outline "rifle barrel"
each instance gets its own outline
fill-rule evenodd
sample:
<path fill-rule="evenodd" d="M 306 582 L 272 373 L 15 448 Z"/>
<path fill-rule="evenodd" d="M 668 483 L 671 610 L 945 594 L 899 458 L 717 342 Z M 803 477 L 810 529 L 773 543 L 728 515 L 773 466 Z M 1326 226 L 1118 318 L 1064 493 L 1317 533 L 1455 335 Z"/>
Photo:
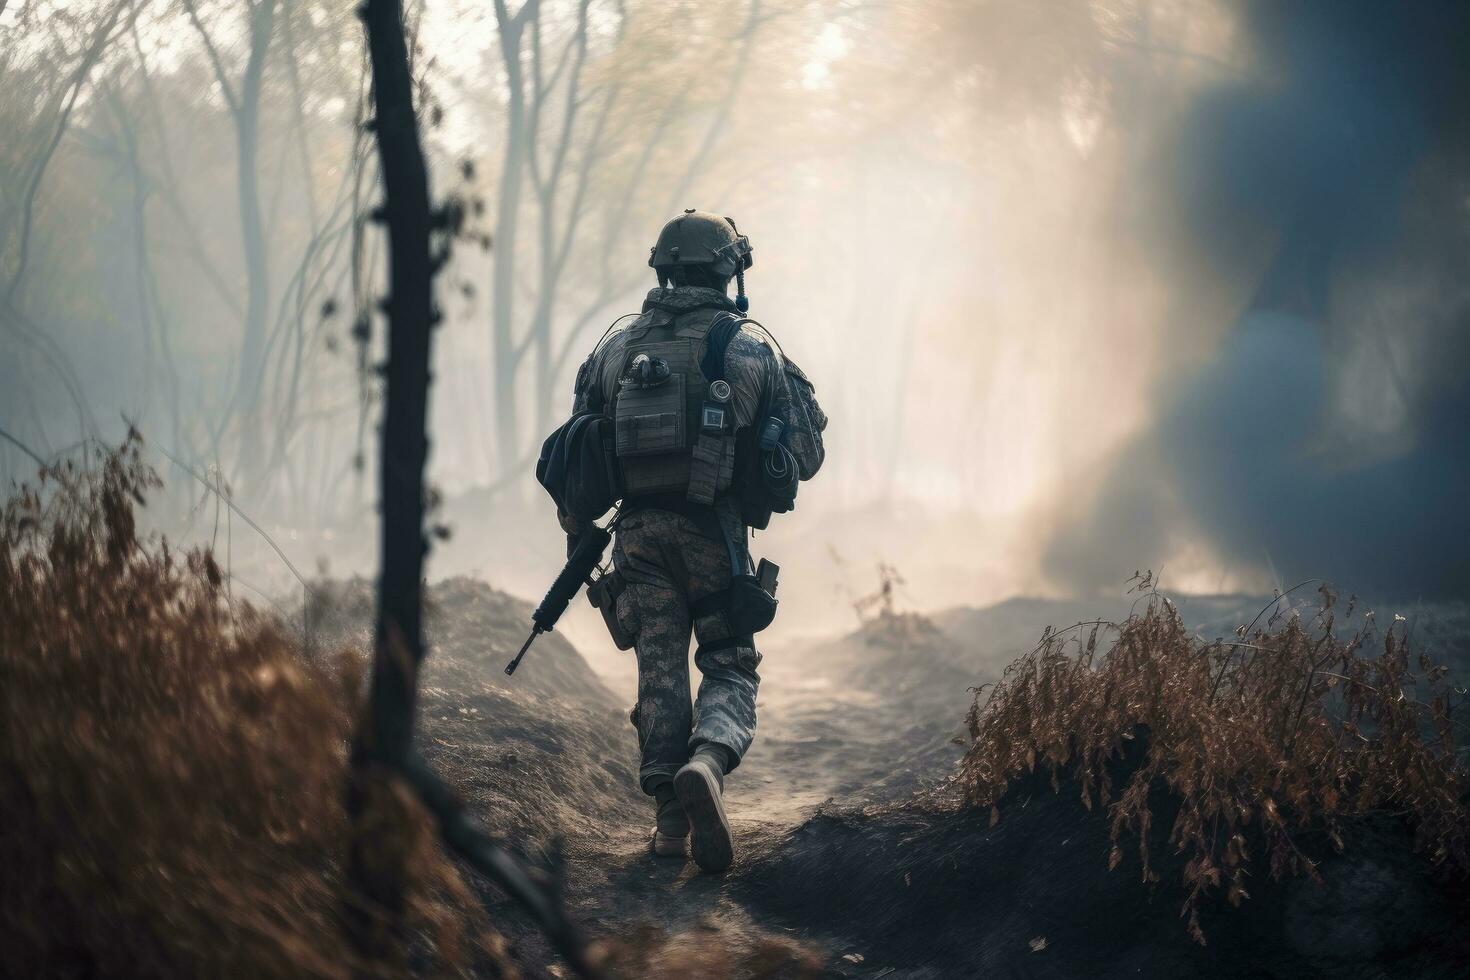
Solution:
<path fill-rule="evenodd" d="M 506 665 L 505 672 L 507 676 L 512 675 L 518 666 L 524 656 L 534 641 L 543 631 L 540 626 L 535 626 L 515 657 Z"/>

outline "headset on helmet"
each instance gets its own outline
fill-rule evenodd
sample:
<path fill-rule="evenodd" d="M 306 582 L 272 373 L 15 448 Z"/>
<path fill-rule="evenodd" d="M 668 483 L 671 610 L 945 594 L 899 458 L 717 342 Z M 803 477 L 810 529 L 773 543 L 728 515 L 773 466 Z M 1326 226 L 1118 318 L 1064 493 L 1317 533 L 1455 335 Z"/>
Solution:
<path fill-rule="evenodd" d="M 750 305 L 744 291 L 743 272 L 754 264 L 752 250 L 748 237 L 739 233 L 732 218 L 690 208 L 664 225 L 650 253 L 649 265 L 659 271 L 660 285 L 664 285 L 668 271 L 684 267 L 704 267 L 717 277 L 726 280 L 733 276 L 737 279 L 736 307 L 744 314 Z"/>

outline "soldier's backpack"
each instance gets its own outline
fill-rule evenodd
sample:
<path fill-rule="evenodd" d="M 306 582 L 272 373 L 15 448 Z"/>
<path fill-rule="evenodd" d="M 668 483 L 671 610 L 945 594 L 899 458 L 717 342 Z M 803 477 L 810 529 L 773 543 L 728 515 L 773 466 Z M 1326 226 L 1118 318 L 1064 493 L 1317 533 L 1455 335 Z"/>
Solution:
<path fill-rule="evenodd" d="M 708 505 L 733 483 L 735 457 L 734 421 L 730 404 L 731 388 L 723 378 L 723 358 L 739 319 L 723 313 L 704 324 L 690 323 L 684 318 L 650 324 L 626 345 L 613 408 L 614 449 L 626 498 L 680 494 L 691 503 Z M 700 347 L 707 349 L 701 363 Z"/>
<path fill-rule="evenodd" d="M 783 444 L 775 391 L 766 391 L 753 424 L 735 433 L 730 402 L 732 392 L 724 377 L 724 361 L 730 342 L 748 320 L 725 312 L 707 321 L 665 320 L 643 326 L 623 351 L 617 392 L 607 414 L 589 411 L 575 416 L 545 439 L 536 470 L 537 478 L 563 511 L 586 521 L 600 517 L 620 499 L 657 498 L 706 505 L 734 486 L 745 524 L 763 530 L 773 514 L 792 510 L 796 489 L 795 462 Z"/>

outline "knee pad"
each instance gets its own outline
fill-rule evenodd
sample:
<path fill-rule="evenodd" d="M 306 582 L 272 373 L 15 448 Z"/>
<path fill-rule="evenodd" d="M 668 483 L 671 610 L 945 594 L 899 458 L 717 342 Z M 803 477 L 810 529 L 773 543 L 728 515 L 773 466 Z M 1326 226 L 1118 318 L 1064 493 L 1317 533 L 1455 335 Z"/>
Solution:
<path fill-rule="evenodd" d="M 701 642 L 696 649 L 695 654 L 696 663 L 702 671 L 710 667 L 740 668 L 745 670 L 754 671 L 762 660 L 762 656 L 755 648 L 753 635 L 748 634 L 707 643 Z"/>

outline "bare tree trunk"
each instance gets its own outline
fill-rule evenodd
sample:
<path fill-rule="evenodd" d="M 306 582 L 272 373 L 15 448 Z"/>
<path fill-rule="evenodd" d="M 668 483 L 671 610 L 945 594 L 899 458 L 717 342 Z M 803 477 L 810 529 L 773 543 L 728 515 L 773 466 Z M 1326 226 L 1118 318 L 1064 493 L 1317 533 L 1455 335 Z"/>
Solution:
<path fill-rule="evenodd" d="M 260 199 L 258 164 L 260 96 L 265 62 L 271 41 L 276 0 L 260 0 L 251 7 L 250 52 L 240 89 L 236 115 L 239 208 L 247 285 L 246 303 L 238 383 L 241 396 L 240 410 L 243 423 L 241 459 L 242 476 L 253 470 L 259 451 L 262 421 L 257 417 L 263 370 L 266 325 L 270 295 L 268 262 Z"/>
<path fill-rule="evenodd" d="M 499 187 L 492 262 L 492 318 L 497 450 L 501 470 L 513 466 L 518 456 L 517 406 L 515 396 L 515 381 L 519 358 L 514 335 L 515 245 L 518 231 L 521 194 L 528 153 L 525 82 L 520 51 L 527 21 L 539 15 L 539 0 L 527 0 L 513 17 L 503 0 L 496 0 L 495 9 L 508 92 L 506 141 Z"/>
<path fill-rule="evenodd" d="M 552 405 L 551 360 L 551 338 L 554 297 L 557 287 L 557 280 L 552 253 L 554 246 L 554 193 L 543 207 L 540 215 L 538 239 L 542 256 L 535 313 L 530 328 L 534 343 L 534 360 L 531 366 L 534 407 L 534 430 L 538 438 L 550 430 Z"/>
<path fill-rule="evenodd" d="M 285 66 L 292 96 L 292 112 L 310 226 L 314 234 L 318 231 L 319 219 L 311 163 L 312 157 L 305 114 L 294 28 L 295 11 L 289 4 L 283 12 L 282 30 L 285 53 Z"/>
<path fill-rule="evenodd" d="M 235 125 L 237 150 L 237 197 L 247 284 L 241 353 L 234 399 L 225 414 L 236 413 L 242 420 L 241 446 L 237 469 L 263 481 L 265 475 L 253 473 L 259 445 L 259 421 L 257 415 L 266 338 L 265 334 L 269 300 L 268 260 L 259 191 L 258 158 L 260 99 L 265 65 L 271 44 L 277 0 L 248 0 L 250 49 L 238 90 L 231 81 L 212 38 L 200 18 L 194 0 L 183 0 L 183 5 L 202 42 Z M 220 419 L 221 432 L 227 419 Z"/>
<path fill-rule="evenodd" d="M 350 855 L 349 877 L 369 906 L 357 908 L 359 949 L 368 956 L 401 956 L 406 852 L 394 849 L 394 840 L 367 841 L 361 832 L 365 806 L 394 798 L 385 790 L 390 779 L 406 780 L 436 819 L 446 844 L 535 915 L 551 943 L 578 976 L 596 977 L 579 930 L 564 912 L 557 887 L 550 887 L 485 833 L 411 749 L 418 666 L 423 656 L 422 593 L 426 499 L 424 483 L 431 330 L 437 317 L 433 307 L 432 279 L 448 252 L 431 257 L 431 227 L 447 216 L 430 212 L 427 173 L 412 104 L 412 84 L 399 0 L 367 0 L 362 11 L 369 39 L 377 113 L 375 126 L 383 179 L 385 215 L 389 238 L 388 357 L 385 367 L 385 409 L 380 467 L 382 550 L 374 666 L 367 716 L 354 744 L 349 805 L 358 827 Z M 386 922 L 387 932 L 370 928 L 374 921 Z"/>
<path fill-rule="evenodd" d="M 182 446 L 178 392 L 178 376 L 167 337 L 166 313 L 155 305 L 147 223 L 147 205 L 151 185 L 142 165 L 137 132 L 120 95 L 109 86 L 103 86 L 104 103 L 110 108 L 117 128 L 120 147 L 132 185 L 131 205 L 135 299 L 144 355 L 143 383 L 140 390 L 146 401 L 139 409 L 137 423 L 146 420 L 154 391 L 153 378 L 155 355 L 154 327 L 156 323 L 163 350 L 166 397 L 170 407 L 171 445 L 176 448 Z"/>
<path fill-rule="evenodd" d="M 412 99 L 412 86 L 400 0 L 369 0 L 362 9 L 371 58 L 376 120 L 374 127 L 381 162 L 383 205 L 389 243 L 388 354 L 385 369 L 385 405 L 380 466 L 381 520 L 381 557 L 374 662 L 367 715 L 355 746 L 351 802 L 354 817 L 361 816 L 374 786 L 408 763 L 415 708 L 417 669 L 423 654 L 421 595 L 426 548 L 424 474 L 428 444 L 426 429 L 431 331 L 433 322 L 428 179 Z M 404 909 L 403 867 L 384 867 L 384 855 L 368 853 L 371 843 L 356 837 L 351 858 L 352 881 L 392 926 L 400 922 Z M 363 929 L 365 952 L 381 952 Z"/>
<path fill-rule="evenodd" d="M 553 317 L 556 295 L 565 259 L 559 252 L 557 231 L 558 199 L 582 101 L 581 80 L 588 53 L 590 0 L 579 0 L 575 28 L 560 57 L 551 82 L 547 83 L 543 66 L 542 28 L 539 17 L 534 25 L 532 56 L 533 99 L 529 154 L 532 178 L 538 197 L 539 280 L 535 311 L 526 341 L 534 346 L 532 373 L 535 431 L 538 436 L 549 430 L 552 408 L 551 350 Z M 551 148 L 549 164 L 543 164 L 540 148 L 540 121 L 557 76 L 568 63 L 571 67 L 564 85 L 564 110 L 558 137 Z M 580 220 L 579 208 L 590 167 L 581 168 L 582 182 L 566 215 L 566 237 L 568 244 Z M 597 155 L 607 113 L 616 91 L 616 86 L 605 102 L 600 122 L 584 151 L 584 164 L 588 165 Z"/>

